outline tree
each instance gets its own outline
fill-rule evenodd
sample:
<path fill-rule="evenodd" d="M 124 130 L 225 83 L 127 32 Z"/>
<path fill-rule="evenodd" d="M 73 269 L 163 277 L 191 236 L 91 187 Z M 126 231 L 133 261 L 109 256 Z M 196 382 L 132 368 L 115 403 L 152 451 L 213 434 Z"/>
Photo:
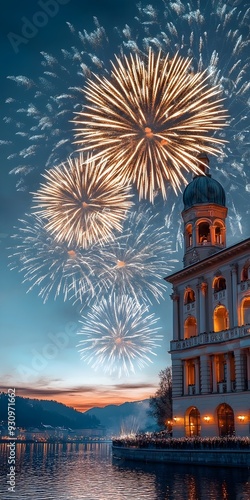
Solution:
<path fill-rule="evenodd" d="M 154 396 L 151 396 L 149 401 L 150 413 L 156 420 L 159 427 L 163 429 L 167 429 L 170 433 L 172 429 L 172 371 L 170 366 L 165 369 L 160 371 L 159 375 L 160 379 L 159 387 Z"/>

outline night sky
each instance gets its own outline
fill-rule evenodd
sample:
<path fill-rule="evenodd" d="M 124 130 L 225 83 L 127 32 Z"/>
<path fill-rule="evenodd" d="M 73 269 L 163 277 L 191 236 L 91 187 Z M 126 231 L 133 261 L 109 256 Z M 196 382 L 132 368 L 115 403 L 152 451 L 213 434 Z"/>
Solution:
<path fill-rule="evenodd" d="M 0 369 L 2 390 L 15 386 L 19 396 L 54 399 L 84 410 L 93 406 L 143 399 L 154 393 L 157 385 L 159 371 L 170 365 L 169 346 L 172 328 L 172 305 L 169 297 L 171 289 L 166 287 L 165 298 L 159 304 L 154 300 L 148 311 L 156 314 L 163 338 L 160 346 L 154 350 L 157 356 L 152 357 L 153 363 L 129 376 L 118 377 L 104 373 L 102 367 L 96 371 L 81 360 L 76 345 L 78 341 L 76 333 L 79 328 L 80 310 L 61 297 L 55 301 L 51 298 L 44 304 L 35 289 L 27 294 L 27 286 L 22 283 L 23 275 L 16 269 L 11 271 L 8 266 L 13 242 L 12 237 L 19 220 L 30 212 L 31 192 L 38 188 L 52 142 L 48 139 L 35 155 L 27 160 L 35 169 L 25 176 L 10 174 L 20 163 L 25 164 L 25 157 L 10 156 L 28 146 L 31 120 L 16 111 L 28 104 L 33 91 L 8 79 L 9 75 L 22 75 L 35 81 L 37 86 L 44 70 L 42 52 L 50 53 L 67 66 L 70 75 L 69 82 L 73 86 L 76 65 L 62 59 L 61 50 L 80 45 L 79 39 L 73 37 L 65 22 L 71 23 L 78 30 L 94 30 L 93 15 L 104 26 L 109 39 L 105 47 L 96 49 L 96 54 L 108 62 L 119 49 L 118 37 L 114 27 L 132 26 L 138 42 L 146 35 L 155 36 L 161 31 L 153 11 L 148 18 L 145 13 L 140 15 L 145 23 L 150 18 L 150 24 L 142 24 L 134 19 L 138 12 L 134 0 L 90 1 L 71 0 L 57 3 L 58 11 L 24 43 L 13 46 L 13 38 L 10 33 L 21 35 L 26 20 L 31 21 L 41 9 L 42 3 L 25 0 L 21 2 L 10 0 L 1 9 L 1 181 L 1 232 L 0 236 L 1 252 L 1 360 Z M 223 160 L 212 158 L 210 163 L 212 175 L 223 184 L 226 191 L 229 209 L 228 226 L 228 245 L 249 237 L 249 202 L 250 186 L 249 163 L 250 158 L 249 139 L 249 89 L 242 90 L 242 86 L 249 78 L 249 69 L 246 54 L 249 37 L 249 14 L 244 18 L 247 2 L 241 1 L 216 2 L 217 10 L 207 1 L 204 13 L 207 21 L 201 24 L 201 33 L 208 32 L 207 43 L 203 50 L 205 67 L 211 60 L 209 55 L 215 47 L 220 53 L 221 84 L 224 89 L 225 105 L 229 112 L 232 122 L 225 133 L 228 144 L 225 149 L 226 154 Z M 177 228 L 180 228 L 181 193 L 177 198 L 171 191 L 167 203 L 157 201 L 154 209 L 172 232 L 172 249 L 177 250 L 171 257 L 180 260 L 175 265 L 175 271 L 182 267 L 183 250 Z M 190 28 L 180 2 L 176 2 L 169 18 L 161 23 L 172 21 L 187 38 Z M 232 18 L 224 28 L 224 34 L 231 28 L 240 29 L 232 44 L 223 42 L 223 47 L 216 27 L 234 7 Z M 58 93 L 67 93 L 68 82 L 60 79 L 61 73 L 58 69 Z M 17 131 L 16 123 L 20 121 L 26 126 L 26 138 L 15 135 Z M 241 83 L 233 72 L 229 78 L 229 69 L 238 61 L 237 75 L 242 71 Z M 64 161 L 70 149 L 60 148 L 58 154 L 60 161 Z M 234 47 L 241 34 L 246 44 L 242 49 Z M 177 39 L 172 30 L 171 52 L 177 49 Z M 161 12 L 162 2 L 158 0 L 152 4 Z M 81 85 L 81 77 L 75 75 L 75 85 Z M 10 104 L 5 101 L 11 96 L 17 101 Z M 3 117 L 12 117 L 10 123 Z M 68 132 L 74 136 L 68 123 Z M 195 36 L 199 35 L 196 23 Z M 185 54 L 185 42 L 181 50 Z M 218 5 L 225 8 L 219 11 Z"/>

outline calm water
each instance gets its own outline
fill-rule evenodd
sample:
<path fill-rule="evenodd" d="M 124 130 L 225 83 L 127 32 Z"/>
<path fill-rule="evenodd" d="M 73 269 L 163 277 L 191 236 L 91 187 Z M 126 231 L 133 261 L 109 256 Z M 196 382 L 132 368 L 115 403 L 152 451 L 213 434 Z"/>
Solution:
<path fill-rule="evenodd" d="M 0 481 L 0 500 L 83 500 L 197 500 L 221 500 L 225 499 L 236 500 L 250 500 L 250 471 L 244 470 L 182 466 L 172 466 L 160 464 L 145 464 L 138 462 L 123 462 L 112 458 L 111 445 L 106 443 L 96 444 L 65 444 L 16 444 L 16 493 L 7 493 L 6 475 L 10 467 L 6 465 L 9 454 L 6 444 L 0 446 L 1 458 Z"/>

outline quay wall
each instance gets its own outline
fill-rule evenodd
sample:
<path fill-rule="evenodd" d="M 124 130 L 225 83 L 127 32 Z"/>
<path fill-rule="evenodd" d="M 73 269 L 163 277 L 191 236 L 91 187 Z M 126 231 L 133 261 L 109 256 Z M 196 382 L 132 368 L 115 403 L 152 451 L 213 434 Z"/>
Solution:
<path fill-rule="evenodd" d="M 113 444 L 112 449 L 114 458 L 137 461 L 173 463 L 197 465 L 233 467 L 250 467 L 250 450 L 223 449 L 205 450 L 193 450 L 183 449 L 179 450 L 173 449 L 161 449 L 128 447 L 114 446 Z"/>

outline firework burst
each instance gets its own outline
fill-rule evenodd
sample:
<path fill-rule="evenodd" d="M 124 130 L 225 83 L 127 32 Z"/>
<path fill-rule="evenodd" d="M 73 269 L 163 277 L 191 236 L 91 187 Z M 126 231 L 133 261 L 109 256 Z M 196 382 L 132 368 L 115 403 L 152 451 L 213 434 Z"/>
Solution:
<path fill-rule="evenodd" d="M 107 301 L 104 297 L 98 304 L 93 305 L 91 312 L 87 316 L 82 318 L 82 328 L 78 333 L 84 337 L 78 345 L 81 358 L 89 364 L 96 370 L 102 366 L 105 373 L 111 374 L 116 373 L 119 377 L 123 374 L 128 375 L 135 372 L 136 366 L 140 369 L 152 362 L 150 357 L 155 354 L 154 350 L 159 345 L 158 343 L 162 336 L 158 334 L 159 327 L 156 327 L 157 320 L 153 314 L 147 314 L 148 308 L 144 305 L 140 305 L 131 298 L 123 295 L 122 300 L 114 295 L 110 295 Z"/>
<path fill-rule="evenodd" d="M 211 165 L 216 177 L 226 189 L 228 209 L 235 215 L 233 223 L 228 229 L 229 242 L 242 231 L 242 227 L 249 227 L 249 210 L 242 211 L 241 206 L 249 206 L 250 180 L 249 170 L 250 148 L 247 138 L 249 134 L 250 85 L 248 76 L 250 63 L 249 52 L 249 2 L 245 0 L 238 2 L 215 0 L 204 2 L 198 0 L 167 2 L 163 0 L 158 0 L 151 5 L 144 1 L 137 4 L 138 13 L 131 23 L 115 29 L 115 33 L 106 33 L 95 17 L 95 26 L 81 26 L 81 20 L 74 26 L 68 22 L 69 33 L 65 30 L 65 45 L 59 54 L 41 52 L 41 70 L 37 77 L 27 71 L 27 75 L 9 75 L 8 85 L 10 89 L 10 96 L 6 100 L 4 122 L 4 129 L 9 134 L 0 141 L 9 163 L 11 174 L 15 176 L 17 189 L 32 191 L 37 190 L 39 179 L 34 173 L 58 164 L 72 152 L 72 126 L 69 122 L 72 118 L 73 111 L 78 112 L 83 110 L 82 88 L 86 78 L 90 78 L 92 72 L 107 76 L 110 72 L 110 60 L 113 56 L 113 46 L 117 55 L 121 46 L 124 53 L 136 53 L 143 57 L 151 47 L 156 51 L 162 50 L 163 54 L 169 53 L 171 58 L 178 50 L 179 56 L 192 58 L 192 72 L 207 70 L 211 84 L 220 86 L 230 118 L 228 127 L 215 135 L 227 140 L 221 156 Z M 173 200 L 175 208 L 167 222 L 173 229 L 178 228 L 182 206 L 181 200 L 177 202 L 169 189 L 168 200 Z M 107 40 L 112 36 L 112 46 Z"/>
<path fill-rule="evenodd" d="M 113 230 L 122 231 L 122 220 L 126 217 L 126 212 L 132 207 L 130 188 L 121 183 L 119 177 L 115 176 L 105 162 L 97 166 L 92 157 L 86 164 L 81 154 L 78 158 L 68 159 L 68 162 L 48 171 L 43 175 L 48 183 L 42 185 L 34 196 L 35 207 L 39 209 L 39 214 L 47 220 L 45 227 L 55 238 L 59 242 L 73 243 L 83 248 L 87 248 L 97 242 L 104 242 L 113 239 Z"/>
<path fill-rule="evenodd" d="M 71 246 L 56 242 L 54 238 L 47 232 L 44 226 L 44 221 L 36 215 L 27 215 L 26 220 L 20 220 L 21 225 L 18 229 L 17 233 L 11 237 L 16 241 L 12 251 L 10 268 L 19 270 L 24 276 L 23 283 L 29 284 L 28 292 L 36 288 L 40 289 L 38 295 L 42 297 L 45 303 L 51 295 L 55 299 L 62 294 L 65 301 L 69 298 L 70 294 L 82 302 L 88 303 L 96 294 L 96 287 L 97 281 L 94 274 L 94 264 L 95 260 L 93 250 L 86 250 L 80 249 L 73 245 Z"/>
<path fill-rule="evenodd" d="M 99 251 L 99 286 L 106 291 L 110 293 L 115 293 L 117 297 L 121 300 L 123 295 L 127 295 L 133 298 L 134 302 L 151 302 L 152 299 L 158 301 L 163 298 L 163 293 L 166 292 L 166 286 L 163 278 L 173 267 L 173 263 L 178 261 L 169 257 L 173 252 L 169 234 L 164 227 L 159 226 L 159 214 L 153 215 L 150 209 L 144 210 L 142 209 L 137 212 L 131 212 L 124 224 L 122 235 L 117 237 L 115 241 L 108 245 L 103 246 Z"/>
<path fill-rule="evenodd" d="M 166 198 L 166 182 L 170 183 L 176 192 L 181 186 L 181 182 L 185 182 L 184 172 L 199 172 L 196 160 L 197 153 L 204 151 L 210 154 L 219 154 L 224 140 L 215 137 L 213 132 L 225 126 L 226 115 L 221 103 L 221 92 L 218 87 L 208 85 L 206 72 L 193 74 L 190 72 L 191 60 L 182 58 L 176 54 L 173 59 L 162 57 L 161 51 L 157 56 L 149 49 L 148 59 L 144 59 L 138 55 L 121 58 L 116 57 L 116 64 L 111 63 L 113 68 L 110 79 L 94 75 L 94 80 L 89 80 L 83 92 L 89 103 L 77 118 L 76 141 L 82 151 L 94 149 L 94 158 L 103 157 L 117 173 L 122 175 L 125 181 L 136 183 L 140 198 L 149 198 L 153 203 L 155 190 L 160 189 L 164 198 Z"/>

